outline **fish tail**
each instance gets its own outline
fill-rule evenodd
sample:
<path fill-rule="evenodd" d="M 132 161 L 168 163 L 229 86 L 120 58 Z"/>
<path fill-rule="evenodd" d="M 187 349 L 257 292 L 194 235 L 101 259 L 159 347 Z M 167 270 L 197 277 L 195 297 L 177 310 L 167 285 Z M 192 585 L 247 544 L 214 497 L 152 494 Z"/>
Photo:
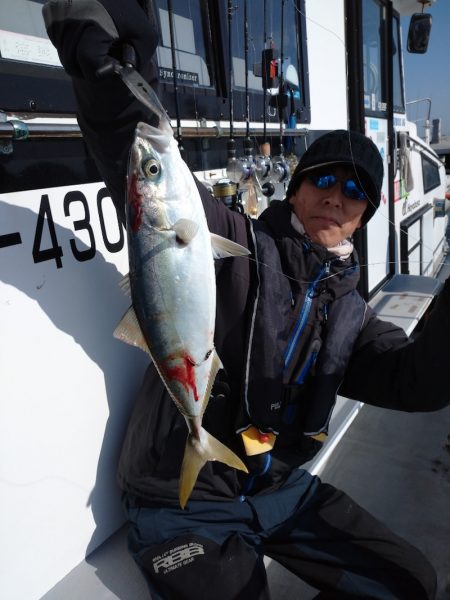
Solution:
<path fill-rule="evenodd" d="M 186 443 L 185 452 L 181 469 L 179 489 L 179 499 L 181 508 L 184 508 L 190 496 L 200 471 L 207 461 L 212 461 L 216 460 L 226 464 L 231 467 L 247 472 L 248 471 L 245 465 L 239 457 L 227 447 L 202 428 L 201 434 L 202 442 L 195 438 L 190 433 Z"/>

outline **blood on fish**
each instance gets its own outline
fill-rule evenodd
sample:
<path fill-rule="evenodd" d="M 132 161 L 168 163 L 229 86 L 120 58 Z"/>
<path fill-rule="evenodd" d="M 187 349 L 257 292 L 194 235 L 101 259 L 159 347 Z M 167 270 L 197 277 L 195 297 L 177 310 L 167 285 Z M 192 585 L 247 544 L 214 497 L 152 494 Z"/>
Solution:
<path fill-rule="evenodd" d="M 190 356 L 186 354 L 182 356 L 171 355 L 166 359 L 166 363 L 163 368 L 165 376 L 169 379 L 179 381 L 187 390 L 192 389 L 195 401 L 199 400 L 195 379 L 195 366 L 194 362 Z M 172 367 L 167 366 L 167 362 L 170 362 L 181 359 L 182 363 Z"/>
<path fill-rule="evenodd" d="M 138 191 L 137 184 L 138 182 L 137 177 L 134 173 L 129 181 L 128 190 L 128 197 L 131 208 L 131 227 L 134 232 L 138 232 L 142 224 L 143 210 L 143 200 L 142 195 Z"/>

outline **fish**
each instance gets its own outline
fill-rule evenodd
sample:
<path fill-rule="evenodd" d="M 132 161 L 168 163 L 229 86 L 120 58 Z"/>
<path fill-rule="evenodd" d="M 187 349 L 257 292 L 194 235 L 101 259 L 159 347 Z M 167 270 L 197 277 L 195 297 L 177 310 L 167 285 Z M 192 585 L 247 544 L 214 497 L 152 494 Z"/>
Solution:
<path fill-rule="evenodd" d="M 246 466 L 238 456 L 204 429 L 202 420 L 216 375 L 222 364 L 214 346 L 216 291 L 214 260 L 230 256 L 248 256 L 249 250 L 209 231 L 200 195 L 192 174 L 182 158 L 169 120 L 160 117 L 158 127 L 142 122 L 138 122 L 130 154 L 127 181 L 127 231 L 130 273 L 129 278 L 122 286 L 130 289 L 132 304 L 114 332 L 115 337 L 145 350 L 150 356 L 169 394 L 186 422 L 188 430 L 186 445 L 180 472 L 179 495 L 180 506 L 184 508 L 192 492 L 200 470 L 207 461 L 217 460 L 248 473 Z"/>

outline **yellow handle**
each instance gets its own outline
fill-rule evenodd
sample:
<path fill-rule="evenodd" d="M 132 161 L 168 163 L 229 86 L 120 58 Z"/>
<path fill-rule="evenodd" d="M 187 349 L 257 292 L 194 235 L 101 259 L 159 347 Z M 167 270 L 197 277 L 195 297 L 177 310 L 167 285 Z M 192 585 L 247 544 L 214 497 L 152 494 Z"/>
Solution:
<path fill-rule="evenodd" d="M 275 443 L 276 437 L 273 433 L 262 433 L 255 427 L 250 427 L 250 428 L 241 433 L 245 449 L 246 455 L 251 456 L 271 451 Z"/>

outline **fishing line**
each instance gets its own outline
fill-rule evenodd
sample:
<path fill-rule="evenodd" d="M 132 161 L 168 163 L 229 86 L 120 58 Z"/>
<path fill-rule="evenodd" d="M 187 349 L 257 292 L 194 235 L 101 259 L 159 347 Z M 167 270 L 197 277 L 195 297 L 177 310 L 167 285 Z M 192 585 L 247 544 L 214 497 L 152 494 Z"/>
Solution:
<path fill-rule="evenodd" d="M 235 160 L 236 156 L 236 144 L 234 138 L 234 80 L 233 57 L 232 51 L 233 33 L 232 29 L 233 23 L 233 15 L 234 9 L 233 4 L 233 0 L 228 0 L 227 9 L 228 35 L 228 45 L 229 79 L 228 85 L 229 101 L 229 119 L 230 123 L 229 134 L 229 139 L 227 143 L 228 157 L 228 161 Z"/>
<path fill-rule="evenodd" d="M 276 269 L 270 265 L 256 259 L 256 258 L 249 256 L 242 256 L 240 257 L 234 257 L 235 259 L 240 258 L 248 260 L 266 268 L 274 273 L 282 276 L 289 280 L 297 283 L 310 284 L 321 281 L 325 281 L 333 278 L 342 276 L 347 271 L 351 271 L 363 267 L 367 267 L 377 265 L 396 264 L 396 261 L 386 261 L 374 262 L 366 264 L 355 263 L 343 268 L 336 273 L 331 273 L 318 279 L 311 280 L 305 279 L 301 279 L 290 276 L 283 272 Z M 399 264 L 421 264 L 421 261 L 399 261 Z M 440 261 L 437 266 L 441 267 L 446 265 L 450 267 L 450 264 L 445 261 Z"/>
<path fill-rule="evenodd" d="M 347 90 L 349 85 L 348 54 L 345 47 L 345 41 L 336 33 L 308 16 L 300 10 L 296 4 L 296 0 L 291 0 L 294 9 L 308 21 L 332 35 L 341 43 L 345 50 L 345 67 Z M 347 125 L 349 144 L 352 161 L 356 177 L 361 188 L 365 194 L 369 203 L 375 208 L 377 214 L 381 214 L 382 218 L 388 221 L 388 223 L 396 227 L 395 222 L 391 221 L 389 217 L 378 211 L 378 206 L 372 201 L 367 193 L 356 169 L 354 158 L 353 150 L 350 137 L 349 118 L 347 115 Z M 422 242 L 421 238 L 415 237 L 411 234 L 408 234 L 413 241 L 422 243 L 422 247 L 434 253 L 434 250 Z M 369 266 L 372 264 L 379 264 L 377 263 L 372 263 L 363 266 Z M 396 264 L 395 261 L 391 261 L 392 264 Z M 306 136 L 305 137 L 305 145 L 306 143 Z"/>
<path fill-rule="evenodd" d="M 346 49 L 345 42 L 338 34 L 308 16 L 297 7 L 296 0 L 291 0 L 293 7 L 299 14 L 303 16 L 305 20 L 316 25 L 317 26 L 328 33 L 332 34 L 341 44 L 345 50 L 344 54 L 345 60 L 345 73 L 347 90 L 349 87 L 348 54 Z M 369 203 L 377 210 L 378 206 L 372 201 L 367 193 L 356 169 L 356 168 L 350 134 L 349 116 L 347 113 L 347 126 L 349 147 L 354 171 L 359 184 L 362 190 L 365 194 Z M 391 225 L 392 224 L 388 217 L 385 217 Z M 306 141 L 306 135 L 305 137 L 305 143 Z"/>

